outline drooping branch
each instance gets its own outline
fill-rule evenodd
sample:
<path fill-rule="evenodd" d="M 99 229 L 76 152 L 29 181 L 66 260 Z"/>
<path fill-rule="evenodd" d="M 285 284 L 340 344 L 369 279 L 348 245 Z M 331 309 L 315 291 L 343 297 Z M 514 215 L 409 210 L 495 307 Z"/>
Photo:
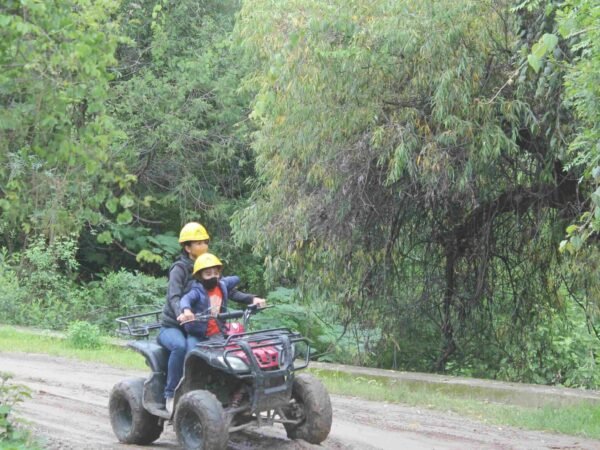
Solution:
<path fill-rule="evenodd" d="M 571 207 L 578 197 L 577 186 L 577 180 L 562 171 L 562 165 L 557 161 L 554 171 L 556 182 L 551 184 L 540 184 L 532 186 L 518 186 L 501 194 L 494 199 L 475 208 L 461 224 L 445 233 L 441 240 L 443 242 L 454 240 L 461 245 L 457 248 L 464 250 L 465 242 L 475 235 L 479 235 L 486 225 L 492 221 L 498 215 L 511 212 L 520 216 L 535 205 L 542 207 L 558 209 L 566 209 Z"/>

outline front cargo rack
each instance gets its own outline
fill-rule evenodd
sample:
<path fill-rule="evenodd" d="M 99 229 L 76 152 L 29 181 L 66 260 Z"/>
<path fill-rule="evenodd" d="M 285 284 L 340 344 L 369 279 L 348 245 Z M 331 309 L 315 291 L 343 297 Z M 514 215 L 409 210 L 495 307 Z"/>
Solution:
<path fill-rule="evenodd" d="M 261 370 L 253 351 L 261 348 L 282 345 L 282 351 L 292 355 L 289 364 L 292 371 L 306 368 L 309 364 L 310 350 L 310 344 L 308 339 L 300 335 L 300 333 L 291 331 L 289 328 L 278 328 L 233 334 L 221 340 L 209 341 L 200 341 L 197 345 L 206 349 L 214 351 L 223 356 L 223 363 L 232 371 L 233 369 L 227 360 L 227 356 L 238 351 L 244 352 L 249 363 L 254 369 L 254 374 Z M 300 343 L 304 344 L 303 358 L 296 360 L 297 355 L 295 346 Z"/>

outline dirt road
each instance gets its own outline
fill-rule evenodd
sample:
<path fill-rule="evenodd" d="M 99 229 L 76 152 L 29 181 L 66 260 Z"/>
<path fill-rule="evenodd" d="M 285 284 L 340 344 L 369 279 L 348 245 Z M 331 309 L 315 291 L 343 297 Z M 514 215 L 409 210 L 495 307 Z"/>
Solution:
<path fill-rule="evenodd" d="M 304 449 L 366 449 L 412 449 L 600 449 L 600 441 L 547 433 L 526 431 L 508 427 L 490 426 L 449 413 L 444 413 L 400 405 L 370 402 L 348 397 L 332 396 L 334 422 L 330 437 L 319 447 L 300 441 L 289 441 L 282 426 L 261 428 L 255 431 L 235 434 L 230 437 L 229 450 Z M 119 449 L 150 448 L 164 449 L 177 448 L 177 442 L 172 427 L 167 426 L 161 438 L 151 447 L 143 447 L 120 445 L 112 433 L 107 410 L 108 394 L 112 386 L 125 377 L 146 376 L 144 372 L 126 371 L 95 363 L 88 363 L 45 355 L 14 353 L 0 353 L 0 370 L 12 373 L 15 381 L 32 389 L 33 397 L 18 407 L 18 414 L 27 420 L 36 435 L 42 439 L 45 448 L 56 450 L 77 449 Z"/>

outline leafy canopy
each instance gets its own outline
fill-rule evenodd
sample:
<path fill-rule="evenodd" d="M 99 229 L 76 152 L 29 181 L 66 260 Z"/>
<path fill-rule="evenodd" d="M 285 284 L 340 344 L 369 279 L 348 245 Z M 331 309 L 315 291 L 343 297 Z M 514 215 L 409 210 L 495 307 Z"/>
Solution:
<path fill-rule="evenodd" d="M 117 27 L 113 15 L 118 5 L 115 0 L 70 0 L 58 2 L 47 2 L 7 0 L 0 7 L 0 182 L 0 207 L 3 211 L 0 226 L 5 243 L 10 246 L 21 241 L 31 232 L 54 236 L 76 231 L 86 222 L 97 223 L 103 219 L 100 214 L 101 204 L 112 197 L 111 186 L 116 185 L 123 189 L 132 181 L 118 164 L 110 160 L 111 148 L 121 136 L 106 110 L 109 82 L 113 77 L 109 68 L 116 63 L 114 55 L 118 40 Z"/>

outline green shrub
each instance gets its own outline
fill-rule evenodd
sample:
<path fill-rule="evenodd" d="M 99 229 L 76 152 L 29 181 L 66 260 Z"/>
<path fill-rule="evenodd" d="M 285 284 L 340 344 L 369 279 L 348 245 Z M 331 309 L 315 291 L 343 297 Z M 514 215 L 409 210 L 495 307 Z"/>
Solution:
<path fill-rule="evenodd" d="M 251 329 L 256 330 L 268 328 L 286 327 L 294 331 L 298 331 L 305 337 L 309 339 L 311 348 L 311 358 L 321 361 L 354 364 L 359 360 L 358 351 L 364 352 L 364 348 L 358 348 L 355 342 L 350 337 L 349 333 L 344 333 L 344 327 L 326 320 L 331 315 L 326 312 L 323 304 L 316 302 L 312 304 L 304 304 L 301 300 L 297 290 L 283 287 L 278 287 L 267 295 L 268 305 L 275 306 L 255 316 L 251 323 Z"/>
<path fill-rule="evenodd" d="M 14 254 L 9 257 L 5 249 L 0 254 L 0 320 L 5 323 L 55 329 L 65 329 L 70 320 L 70 316 L 75 317 L 79 314 L 77 302 L 80 298 L 80 287 L 74 282 L 79 267 L 75 257 L 77 250 L 75 237 L 56 239 L 52 244 L 46 244 L 43 238 L 34 239 L 23 252 Z"/>
<path fill-rule="evenodd" d="M 530 333 L 522 347 L 511 354 L 512 360 L 506 361 L 504 367 L 498 371 L 498 378 L 540 384 L 557 384 L 569 387 L 581 387 L 595 390 L 600 383 L 600 363 L 598 355 L 600 354 L 600 343 L 597 338 L 590 333 L 583 308 L 568 299 L 561 311 L 552 311 L 543 318 Z"/>
<path fill-rule="evenodd" d="M 8 265 L 4 264 L 4 260 L 0 260 L 0 322 L 20 325 L 26 323 L 28 314 L 28 309 L 25 305 L 28 297 L 26 289 L 22 286 L 20 281 L 16 274 Z"/>
<path fill-rule="evenodd" d="M 96 349 L 100 347 L 102 343 L 101 340 L 101 332 L 98 326 L 85 321 L 75 321 L 70 324 L 68 328 L 68 340 L 75 348 L 82 349 Z"/>
<path fill-rule="evenodd" d="M 30 442 L 29 433 L 18 426 L 17 420 L 13 418 L 12 413 L 14 406 L 26 398 L 30 397 L 30 392 L 27 387 L 10 383 L 9 382 L 11 375 L 4 372 L 0 372 L 0 448 L 29 448 Z"/>
<path fill-rule="evenodd" d="M 76 240 L 72 237 L 57 240 L 48 246 L 42 238 L 36 239 L 22 252 L 9 255 L 5 249 L 0 249 L 0 323 L 29 326 L 40 328 L 63 330 L 74 320 L 81 319 L 99 326 L 101 330 L 108 331 L 115 329 L 114 319 L 119 316 L 140 312 L 145 312 L 161 308 L 165 298 L 167 278 L 156 278 L 139 273 L 134 273 L 123 270 L 106 274 L 100 280 L 81 285 L 76 281 L 78 266 L 75 256 L 77 251 Z"/>
<path fill-rule="evenodd" d="M 115 317 L 161 309 L 165 301 L 167 282 L 167 278 L 157 278 L 140 273 L 135 273 L 122 270 L 109 273 L 100 280 L 88 284 L 84 293 L 85 297 L 83 301 L 87 306 L 81 317 L 100 326 L 103 331 L 111 331 L 115 329 Z"/>

